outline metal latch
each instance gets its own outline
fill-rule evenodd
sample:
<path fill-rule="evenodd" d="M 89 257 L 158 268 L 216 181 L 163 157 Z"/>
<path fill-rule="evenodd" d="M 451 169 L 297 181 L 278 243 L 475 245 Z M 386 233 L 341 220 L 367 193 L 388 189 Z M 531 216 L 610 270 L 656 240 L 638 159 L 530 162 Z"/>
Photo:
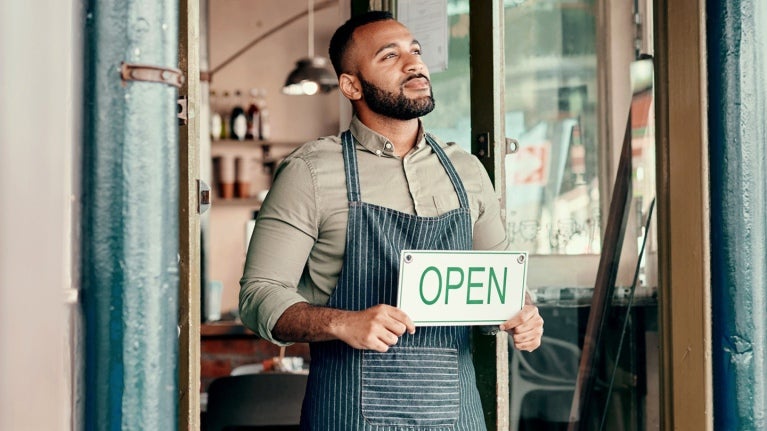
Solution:
<path fill-rule="evenodd" d="M 209 185 L 203 180 L 197 179 L 198 205 L 197 210 L 198 214 L 202 214 L 208 210 L 211 204 L 211 189 Z"/>
<path fill-rule="evenodd" d="M 515 153 L 519 150 L 520 146 L 520 145 L 517 139 L 507 137 L 506 139 L 505 137 L 506 148 L 506 152 L 507 154 L 511 154 Z"/>
<path fill-rule="evenodd" d="M 490 157 L 490 132 L 482 132 L 477 135 L 476 140 L 476 151 L 475 155 L 479 158 L 486 158 Z M 520 149 L 520 145 L 517 139 L 507 137 L 505 140 L 505 150 L 506 154 L 511 154 L 515 153 Z"/>
<path fill-rule="evenodd" d="M 177 100 L 177 116 L 179 125 L 186 125 L 188 122 L 188 100 L 186 96 L 183 96 Z"/>
<path fill-rule="evenodd" d="M 490 132 L 482 132 L 477 135 L 476 140 L 477 144 L 476 151 L 475 155 L 479 158 L 485 158 L 489 157 L 489 150 Z"/>
<path fill-rule="evenodd" d="M 169 85 L 180 88 L 184 82 L 184 78 L 183 73 L 179 69 L 140 64 L 134 64 L 122 62 L 120 71 L 123 82 L 132 81 L 155 82 Z"/>

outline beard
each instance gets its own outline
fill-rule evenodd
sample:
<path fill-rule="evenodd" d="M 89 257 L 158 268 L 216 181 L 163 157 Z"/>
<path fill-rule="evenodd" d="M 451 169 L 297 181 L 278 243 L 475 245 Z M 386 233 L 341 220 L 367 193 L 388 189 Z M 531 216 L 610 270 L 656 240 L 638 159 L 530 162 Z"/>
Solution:
<path fill-rule="evenodd" d="M 359 77 L 362 87 L 363 96 L 369 108 L 374 112 L 380 115 L 400 120 L 409 120 L 420 117 L 429 113 L 434 109 L 435 103 L 431 87 L 428 96 L 412 99 L 405 96 L 402 86 L 398 93 L 392 92 L 383 89 L 365 80 L 360 73 Z M 408 77 L 402 84 L 413 78 L 421 78 L 429 79 L 424 75 L 419 74 Z"/>

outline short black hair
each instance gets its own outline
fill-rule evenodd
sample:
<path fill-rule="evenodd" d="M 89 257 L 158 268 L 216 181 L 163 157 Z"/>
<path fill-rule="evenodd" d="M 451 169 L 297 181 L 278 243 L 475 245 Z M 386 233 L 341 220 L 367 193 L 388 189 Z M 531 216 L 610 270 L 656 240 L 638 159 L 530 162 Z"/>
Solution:
<path fill-rule="evenodd" d="M 342 68 L 342 60 L 345 55 L 354 32 L 359 27 L 375 22 L 395 19 L 389 11 L 367 11 L 369 12 L 354 16 L 348 20 L 335 31 L 330 41 L 329 50 L 329 56 L 337 76 L 340 76 L 344 72 Z"/>

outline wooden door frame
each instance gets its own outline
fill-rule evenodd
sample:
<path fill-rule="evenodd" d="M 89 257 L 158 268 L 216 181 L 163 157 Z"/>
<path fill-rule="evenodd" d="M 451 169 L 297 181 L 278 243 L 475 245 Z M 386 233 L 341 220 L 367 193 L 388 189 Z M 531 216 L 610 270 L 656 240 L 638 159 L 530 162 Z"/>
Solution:
<path fill-rule="evenodd" d="M 505 77 L 504 34 L 504 0 L 472 2 L 470 9 L 470 30 L 471 80 L 470 87 L 472 152 L 483 164 L 495 186 L 495 190 L 501 204 L 505 208 L 505 181 L 497 181 L 504 178 L 503 162 L 506 154 L 505 113 L 505 83 L 501 77 Z M 488 430 L 504 431 L 509 429 L 509 350 L 508 335 L 501 330 L 493 335 L 486 334 L 482 329 L 476 328 L 474 332 L 473 350 L 478 388 L 495 388 L 495 393 L 490 395 L 480 390 Z"/>
<path fill-rule="evenodd" d="M 199 68 L 200 52 L 200 39 L 199 35 L 200 9 L 199 0 L 181 0 L 179 4 L 179 67 L 186 79 L 179 93 L 179 98 L 186 99 L 188 121 L 186 125 L 180 126 L 179 141 L 179 186 L 180 190 L 179 211 L 179 276 L 179 359 L 178 370 L 179 400 L 178 429 L 195 431 L 200 429 L 200 344 L 201 298 L 199 189 L 200 167 L 200 72 Z"/>
<path fill-rule="evenodd" d="M 656 0 L 654 6 L 655 33 L 657 169 L 661 362 L 661 429 L 713 430 L 713 391 L 712 386 L 709 212 L 707 96 L 705 0 L 680 1 Z"/>

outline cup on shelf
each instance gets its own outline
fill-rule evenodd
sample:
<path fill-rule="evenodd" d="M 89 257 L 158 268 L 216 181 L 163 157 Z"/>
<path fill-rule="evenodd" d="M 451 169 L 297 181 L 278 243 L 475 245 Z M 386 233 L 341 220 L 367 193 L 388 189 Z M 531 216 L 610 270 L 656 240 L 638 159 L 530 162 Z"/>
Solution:
<path fill-rule="evenodd" d="M 236 195 L 237 198 L 250 198 L 250 189 L 252 165 L 251 160 L 244 156 L 235 158 Z"/>
<path fill-rule="evenodd" d="M 204 311 L 205 321 L 211 322 L 221 320 L 221 302 L 223 290 L 223 282 L 219 280 L 210 280 L 207 284 L 205 291 L 205 307 Z"/>
<path fill-rule="evenodd" d="M 233 157 L 229 156 L 221 156 L 219 162 L 219 185 L 220 197 L 224 199 L 232 199 L 235 195 L 235 162 Z"/>

